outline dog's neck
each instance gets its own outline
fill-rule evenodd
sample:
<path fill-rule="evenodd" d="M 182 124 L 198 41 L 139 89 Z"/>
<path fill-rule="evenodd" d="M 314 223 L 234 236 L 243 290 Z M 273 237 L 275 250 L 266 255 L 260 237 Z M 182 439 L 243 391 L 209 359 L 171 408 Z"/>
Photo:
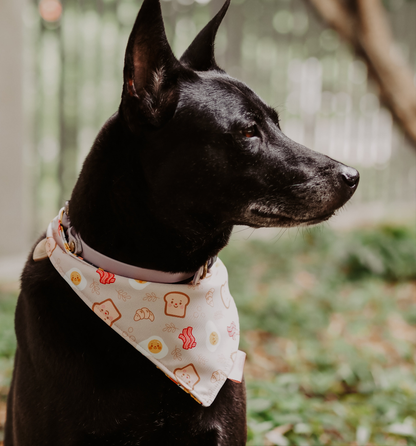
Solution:
<path fill-rule="evenodd" d="M 145 268 L 169 272 L 194 272 L 211 257 L 216 255 L 228 242 L 232 229 L 232 225 L 220 225 L 207 215 L 203 218 L 193 218 L 178 211 L 175 215 L 163 213 L 163 203 L 153 204 L 149 196 L 149 186 L 138 159 L 138 151 L 145 149 L 136 145 L 146 143 L 139 141 L 128 132 L 117 113 L 105 125 L 98 136 L 90 153 L 85 162 L 81 173 L 71 197 L 70 208 L 70 217 L 73 226 L 90 246 L 103 254 L 125 263 Z M 166 191 L 166 201 L 170 200 L 169 191 Z"/>

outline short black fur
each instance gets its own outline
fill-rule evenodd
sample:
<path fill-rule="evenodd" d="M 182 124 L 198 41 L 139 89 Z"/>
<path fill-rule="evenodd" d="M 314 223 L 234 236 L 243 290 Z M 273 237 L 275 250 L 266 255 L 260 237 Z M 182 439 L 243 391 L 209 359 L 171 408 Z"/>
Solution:
<path fill-rule="evenodd" d="M 166 39 L 158 0 L 145 0 L 132 31 L 126 51 L 122 99 L 119 111 L 109 119 L 100 132 L 86 160 L 71 198 L 70 210 L 72 223 L 88 244 L 105 255 L 133 265 L 169 272 L 194 272 L 226 245 L 234 225 L 287 227 L 313 224 L 326 220 L 352 196 L 358 184 L 358 172 L 290 140 L 280 130 L 277 114 L 244 84 L 230 77 L 216 65 L 213 51 L 215 35 L 229 5 L 228 0 L 218 14 L 197 37 L 179 61 L 174 56 Z M 210 408 L 200 406 L 90 311 L 55 270 L 48 259 L 35 263 L 30 256 L 22 276 L 22 288 L 16 312 L 17 351 L 13 378 L 8 403 L 5 446 L 118 445 L 242 445 L 246 443 L 245 386 L 228 380 Z"/>

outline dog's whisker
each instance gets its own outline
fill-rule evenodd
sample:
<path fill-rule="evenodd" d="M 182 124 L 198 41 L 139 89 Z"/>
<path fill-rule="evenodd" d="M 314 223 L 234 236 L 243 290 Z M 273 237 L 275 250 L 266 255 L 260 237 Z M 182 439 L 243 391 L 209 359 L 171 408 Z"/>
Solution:
<path fill-rule="evenodd" d="M 234 229 L 233 234 L 238 234 L 242 232 L 248 231 L 248 230 L 253 228 L 248 227 L 243 227 L 243 228 L 239 230 L 235 230 Z"/>
<path fill-rule="evenodd" d="M 252 231 L 246 239 L 245 237 L 245 240 L 249 240 L 253 234 L 255 232 L 256 228 L 253 228 Z"/>
<path fill-rule="evenodd" d="M 275 241 L 274 244 L 277 244 L 282 237 L 283 237 L 286 232 L 287 232 L 288 228 L 283 228 L 283 230 L 282 230 L 280 235 L 279 236 Z"/>

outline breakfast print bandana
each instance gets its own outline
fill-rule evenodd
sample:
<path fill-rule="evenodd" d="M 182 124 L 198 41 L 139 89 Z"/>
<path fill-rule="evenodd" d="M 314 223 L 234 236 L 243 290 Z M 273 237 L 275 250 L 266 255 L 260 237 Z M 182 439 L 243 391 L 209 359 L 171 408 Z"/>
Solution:
<path fill-rule="evenodd" d="M 86 262 L 82 258 L 71 253 L 61 223 L 63 211 L 49 224 L 45 246 L 46 252 L 55 268 L 84 302 L 99 318 L 157 366 L 173 381 L 204 406 L 210 406 L 227 378 L 241 383 L 245 354 L 238 350 L 239 340 L 239 320 L 235 303 L 229 291 L 227 270 L 219 258 L 211 268 L 207 276 L 197 285 L 162 284 L 131 279 L 105 271 Z"/>

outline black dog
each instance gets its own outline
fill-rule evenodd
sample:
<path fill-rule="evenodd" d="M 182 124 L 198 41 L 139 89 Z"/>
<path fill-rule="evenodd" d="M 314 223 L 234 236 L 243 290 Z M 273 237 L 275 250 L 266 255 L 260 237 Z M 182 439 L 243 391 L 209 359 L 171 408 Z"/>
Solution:
<path fill-rule="evenodd" d="M 217 15 L 200 33 L 179 61 L 174 56 L 166 39 L 158 0 L 145 0 L 132 31 L 126 51 L 122 100 L 119 110 L 102 128 L 84 165 L 70 201 L 71 222 L 85 241 L 96 250 L 119 261 L 145 268 L 169 272 L 195 272 L 226 245 L 234 225 L 289 227 L 314 224 L 326 220 L 352 196 L 357 187 L 359 176 L 357 171 L 291 141 L 281 132 L 278 115 L 244 84 L 230 77 L 216 65 L 213 52 L 215 35 L 229 5 L 229 0 Z M 22 289 L 16 312 L 17 354 L 8 404 L 5 445 L 55 446 L 70 445 L 242 445 L 246 443 L 245 386 L 228 380 L 211 406 L 202 408 L 89 310 L 57 272 L 48 259 L 34 262 L 30 256 L 22 276 Z"/>

